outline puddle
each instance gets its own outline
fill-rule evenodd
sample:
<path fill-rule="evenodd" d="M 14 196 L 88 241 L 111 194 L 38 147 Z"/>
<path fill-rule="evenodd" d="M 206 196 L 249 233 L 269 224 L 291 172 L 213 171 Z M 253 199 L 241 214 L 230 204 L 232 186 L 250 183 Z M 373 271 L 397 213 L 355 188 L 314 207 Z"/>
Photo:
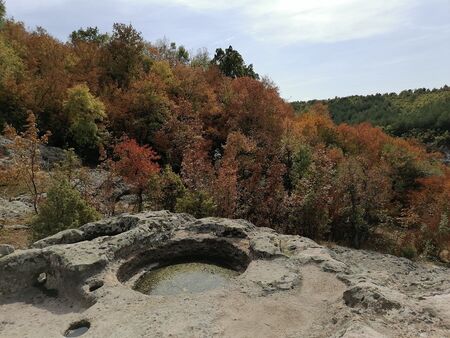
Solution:
<path fill-rule="evenodd" d="M 182 293 L 197 293 L 225 286 L 229 283 L 231 279 L 239 275 L 239 272 L 212 264 L 195 262 L 190 263 L 183 263 L 166 266 L 161 268 L 149 271 L 142 275 L 135 283 L 134 289 L 148 295 L 172 295 Z"/>
<path fill-rule="evenodd" d="M 64 336 L 67 337 L 79 337 L 86 333 L 89 329 L 90 328 L 90 324 L 87 322 L 83 321 L 71 325 L 71 327 L 65 332 Z"/>

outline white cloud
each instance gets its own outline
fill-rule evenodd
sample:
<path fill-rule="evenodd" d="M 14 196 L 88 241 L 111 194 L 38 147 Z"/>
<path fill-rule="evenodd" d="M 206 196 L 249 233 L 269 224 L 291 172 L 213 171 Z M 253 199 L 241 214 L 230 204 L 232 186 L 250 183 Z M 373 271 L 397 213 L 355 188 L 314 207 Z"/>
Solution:
<path fill-rule="evenodd" d="M 242 27 L 246 32 L 259 39 L 276 41 L 282 43 L 305 42 L 331 42 L 355 39 L 372 36 L 393 31 L 400 26 L 408 22 L 408 12 L 419 0 L 282 0 L 261 0 L 257 1 L 245 0 L 214 1 L 208 0 L 166 0 L 163 2 L 187 7 L 193 10 L 206 12 L 211 11 L 218 12 L 226 10 L 230 10 L 238 15 L 243 16 Z M 155 3 L 163 0 L 151 0 Z M 141 2 L 144 0 L 133 0 Z"/>
<path fill-rule="evenodd" d="M 151 10 L 153 6 L 162 5 L 170 5 L 204 13 L 213 13 L 222 17 L 225 22 L 239 22 L 239 27 L 233 27 L 259 40 L 283 43 L 310 42 L 332 42 L 356 39 L 392 32 L 408 22 L 410 10 L 421 0 L 224 0 L 110 0 L 106 1 L 102 0 L 107 6 L 117 8 L 119 12 L 132 12 L 136 9 L 134 5 L 139 5 L 140 10 L 144 7 Z M 7 10 L 32 12 L 38 9 L 49 8 L 65 4 L 70 5 L 93 0 L 7 0 Z M 447 0 L 432 0 L 436 1 L 449 1 Z"/>

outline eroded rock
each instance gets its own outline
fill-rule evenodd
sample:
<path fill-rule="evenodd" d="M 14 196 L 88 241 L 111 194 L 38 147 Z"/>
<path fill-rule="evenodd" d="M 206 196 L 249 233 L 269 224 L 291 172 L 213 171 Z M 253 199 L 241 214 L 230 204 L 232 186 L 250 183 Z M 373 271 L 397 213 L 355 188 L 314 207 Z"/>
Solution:
<path fill-rule="evenodd" d="M 361 282 L 345 291 L 343 295 L 343 298 L 346 305 L 352 307 L 358 307 L 369 310 L 373 310 L 379 312 L 385 312 L 394 309 L 400 309 L 402 301 L 404 296 L 397 292 L 381 287 L 374 285 L 376 284 L 365 282 Z"/>
<path fill-rule="evenodd" d="M 0 258 L 0 299 L 1 313 L 0 336 L 61 336 L 74 323 L 90 323 L 88 336 L 136 337 L 150 336 L 237 337 L 414 337 L 422 335 L 432 337 L 450 336 L 450 306 L 448 300 L 450 293 L 449 269 L 441 266 L 421 265 L 398 257 L 338 247 L 328 249 L 306 238 L 276 234 L 272 229 L 258 228 L 246 221 L 215 218 L 196 219 L 189 215 L 161 211 L 124 215 L 87 224 L 77 229 L 67 230 L 35 243 L 33 249 L 16 251 Z M 178 263 L 205 261 L 237 271 L 231 279 L 219 287 L 196 293 L 181 291 L 176 294 L 148 295 L 135 291 L 134 287 L 139 278 L 159 267 Z"/>
<path fill-rule="evenodd" d="M 15 249 L 14 246 L 6 244 L 0 244 L 0 257 L 2 257 L 10 254 L 14 252 Z"/>

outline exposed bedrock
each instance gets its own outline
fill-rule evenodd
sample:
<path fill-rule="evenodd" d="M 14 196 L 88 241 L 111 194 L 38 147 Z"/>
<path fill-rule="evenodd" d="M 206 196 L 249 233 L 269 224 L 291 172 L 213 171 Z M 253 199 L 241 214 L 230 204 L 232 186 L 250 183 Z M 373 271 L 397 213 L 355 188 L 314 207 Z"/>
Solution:
<path fill-rule="evenodd" d="M 123 215 L 88 224 L 78 229 L 67 230 L 34 243 L 32 250 L 15 250 L 0 259 L 0 336 L 16 337 L 31 336 L 36 337 L 61 336 L 68 330 L 86 330 L 83 336 L 102 337 L 146 336 L 199 337 L 225 336 L 230 337 L 418 337 L 442 337 L 450 335 L 450 270 L 444 267 L 417 264 L 402 258 L 339 247 L 328 249 L 307 238 L 279 234 L 270 229 L 256 227 L 247 221 L 215 218 L 196 219 L 189 215 L 161 211 Z M 227 283 L 217 288 L 198 293 L 184 292 L 162 296 L 144 294 L 134 290 L 134 285 L 139 278 L 161 267 L 188 262 L 208 262 L 236 271 Z"/>

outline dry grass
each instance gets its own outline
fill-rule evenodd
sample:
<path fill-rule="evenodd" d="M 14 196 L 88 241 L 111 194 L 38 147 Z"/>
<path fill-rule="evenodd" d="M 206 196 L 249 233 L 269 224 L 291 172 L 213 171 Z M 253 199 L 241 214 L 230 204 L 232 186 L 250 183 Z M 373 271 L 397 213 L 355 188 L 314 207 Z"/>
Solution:
<path fill-rule="evenodd" d="M 4 228 L 0 230 L 0 244 L 8 244 L 12 245 L 17 249 L 24 249 L 28 247 L 30 243 L 31 237 L 31 231 L 28 229 L 16 229 Z"/>

